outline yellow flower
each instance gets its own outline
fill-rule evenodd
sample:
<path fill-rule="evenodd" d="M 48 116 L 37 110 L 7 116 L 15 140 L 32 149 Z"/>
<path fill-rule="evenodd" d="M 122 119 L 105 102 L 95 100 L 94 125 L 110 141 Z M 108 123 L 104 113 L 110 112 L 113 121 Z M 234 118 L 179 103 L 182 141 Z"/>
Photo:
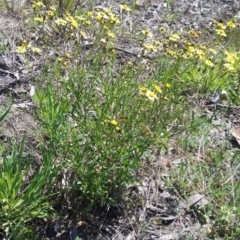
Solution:
<path fill-rule="evenodd" d="M 217 27 L 220 29 L 225 30 L 226 28 L 226 26 L 222 23 L 217 23 Z"/>
<path fill-rule="evenodd" d="M 196 48 L 192 46 L 188 46 L 187 49 L 187 51 L 191 53 L 195 53 L 196 52 Z"/>
<path fill-rule="evenodd" d="M 143 45 L 144 49 L 148 51 L 157 52 L 157 47 L 152 44 L 148 43 L 144 43 Z"/>
<path fill-rule="evenodd" d="M 102 15 L 99 13 L 97 13 L 96 17 L 95 15 L 95 20 L 99 21 L 100 23 L 102 20 Z"/>
<path fill-rule="evenodd" d="M 154 101 L 156 98 L 157 100 L 157 97 L 155 93 L 149 90 L 147 90 L 146 95 L 146 96 L 149 100 Z"/>
<path fill-rule="evenodd" d="M 90 11 L 88 11 L 87 14 L 88 17 L 90 17 L 94 14 Z"/>
<path fill-rule="evenodd" d="M 85 22 L 86 25 L 91 25 L 91 21 L 87 20 Z"/>
<path fill-rule="evenodd" d="M 117 121 L 113 120 L 111 120 L 110 123 L 115 126 L 117 126 L 118 125 Z"/>
<path fill-rule="evenodd" d="M 86 37 L 86 33 L 84 31 L 80 31 L 80 35 L 84 38 Z"/>
<path fill-rule="evenodd" d="M 31 48 L 34 53 L 40 54 L 41 53 L 41 49 L 40 49 L 36 47 L 33 47 Z"/>
<path fill-rule="evenodd" d="M 229 21 L 228 23 L 227 21 L 227 26 L 230 28 L 235 28 L 236 26 L 234 22 L 233 21 Z"/>
<path fill-rule="evenodd" d="M 169 40 L 173 42 L 178 42 L 176 41 L 180 40 L 180 36 L 178 34 L 174 34 L 170 36 L 169 39 Z"/>
<path fill-rule="evenodd" d="M 209 48 L 208 50 L 213 54 L 215 55 L 217 52 L 215 49 Z"/>
<path fill-rule="evenodd" d="M 151 36 L 152 35 L 150 31 L 147 29 L 141 31 L 143 35 L 147 36 Z"/>
<path fill-rule="evenodd" d="M 207 47 L 204 45 L 200 45 L 200 48 L 203 50 L 207 50 Z"/>
<path fill-rule="evenodd" d="M 188 33 L 193 36 L 195 37 L 199 37 L 201 33 L 201 31 L 192 30 L 191 29 Z"/>
<path fill-rule="evenodd" d="M 27 49 L 26 46 L 20 46 L 18 47 L 17 48 L 17 52 L 20 53 L 25 53 Z"/>
<path fill-rule="evenodd" d="M 135 4 L 136 7 L 139 7 L 140 5 L 139 1 L 136 1 Z"/>
<path fill-rule="evenodd" d="M 71 59 L 72 56 L 68 53 L 66 53 L 66 58 Z"/>
<path fill-rule="evenodd" d="M 114 33 L 110 31 L 108 31 L 107 34 L 108 37 L 115 38 L 116 37 Z"/>
<path fill-rule="evenodd" d="M 177 55 L 176 54 L 176 52 L 168 48 L 166 50 L 167 53 L 173 56 Z"/>
<path fill-rule="evenodd" d="M 65 26 L 67 23 L 64 19 L 60 18 L 57 18 L 55 21 L 56 24 L 59 25 Z"/>
<path fill-rule="evenodd" d="M 44 3 L 41 1 L 37 1 L 39 0 L 35 1 L 34 1 L 32 5 L 33 10 L 34 9 L 37 9 L 41 7 L 45 7 Z"/>
<path fill-rule="evenodd" d="M 134 64 L 130 61 L 128 61 L 127 64 L 128 66 L 132 66 Z"/>
<path fill-rule="evenodd" d="M 115 129 L 118 131 L 120 131 L 121 130 L 119 126 L 118 125 Z"/>
<path fill-rule="evenodd" d="M 166 83 L 165 86 L 166 88 L 170 88 L 172 86 L 168 83 Z"/>
<path fill-rule="evenodd" d="M 215 30 L 217 34 L 218 35 L 225 37 L 227 36 L 224 30 L 225 29 L 217 29 Z"/>
<path fill-rule="evenodd" d="M 162 45 L 159 41 L 155 40 L 154 39 L 153 44 L 156 46 L 161 46 Z"/>
<path fill-rule="evenodd" d="M 148 91 L 146 87 L 141 87 L 140 89 L 140 93 L 141 95 L 145 95 L 147 91 Z"/>
<path fill-rule="evenodd" d="M 158 29 L 162 32 L 166 32 L 167 31 L 166 27 L 162 26 Z"/>
<path fill-rule="evenodd" d="M 24 47 L 28 47 L 29 45 L 29 43 L 25 40 L 22 41 L 22 46 Z"/>
<path fill-rule="evenodd" d="M 214 63 L 207 59 L 204 61 L 205 64 L 211 67 L 215 66 L 214 65 Z"/>
<path fill-rule="evenodd" d="M 226 56 L 226 59 L 225 60 L 229 63 L 234 64 L 237 59 L 238 61 L 238 57 L 236 53 L 231 53 L 227 51 L 224 52 Z"/>
<path fill-rule="evenodd" d="M 85 18 L 84 18 L 80 16 L 75 16 L 75 20 L 76 19 L 80 21 L 85 21 Z"/>
<path fill-rule="evenodd" d="M 226 68 L 226 69 L 230 71 L 234 71 L 234 68 L 231 63 L 226 63 L 222 65 Z"/>
<path fill-rule="evenodd" d="M 204 58 L 205 54 L 203 50 L 199 49 L 196 49 L 195 52 L 200 58 L 200 59 Z"/>
<path fill-rule="evenodd" d="M 54 12 L 50 10 L 46 11 L 46 12 L 48 16 L 53 17 L 54 16 Z"/>
<path fill-rule="evenodd" d="M 43 23 L 44 21 L 44 20 L 43 16 L 38 16 L 40 17 L 35 17 L 34 20 L 38 22 Z"/>
<path fill-rule="evenodd" d="M 77 21 L 73 20 L 71 22 L 70 20 L 70 25 L 75 28 L 78 28 L 78 24 Z"/>
<path fill-rule="evenodd" d="M 55 13 L 56 9 L 56 8 L 53 4 L 50 8 L 50 10 L 54 11 Z"/>
<path fill-rule="evenodd" d="M 122 5 L 123 4 L 120 4 L 120 8 L 123 10 L 130 12 L 131 10 L 126 4 Z"/>
<path fill-rule="evenodd" d="M 167 101 L 168 99 L 165 95 L 163 99 Z"/>
<path fill-rule="evenodd" d="M 162 91 L 160 87 L 161 86 L 155 85 L 154 86 L 155 90 L 159 93 L 162 93 Z"/>

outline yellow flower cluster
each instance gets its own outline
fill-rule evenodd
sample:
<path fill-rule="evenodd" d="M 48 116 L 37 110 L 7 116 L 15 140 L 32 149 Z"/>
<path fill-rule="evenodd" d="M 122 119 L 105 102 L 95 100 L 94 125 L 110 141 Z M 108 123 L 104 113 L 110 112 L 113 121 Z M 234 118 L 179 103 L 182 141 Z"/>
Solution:
<path fill-rule="evenodd" d="M 23 53 L 27 52 L 28 48 L 29 49 L 34 53 L 41 54 L 41 49 L 40 49 L 36 47 L 31 46 L 31 44 L 24 40 L 23 42 L 22 40 L 22 44 L 16 48 L 16 51 L 19 53 Z"/>
<path fill-rule="evenodd" d="M 143 43 L 144 54 L 148 53 L 149 52 L 156 52 L 158 51 L 158 47 L 162 45 L 161 44 L 159 41 L 155 40 L 151 41 L 153 42 L 147 42 Z"/>
<path fill-rule="evenodd" d="M 46 7 L 42 1 L 38 0 L 34 0 L 32 4 L 32 8 L 35 10 L 37 10 L 41 8 L 45 8 Z"/>
<path fill-rule="evenodd" d="M 157 98 L 157 94 L 162 94 L 162 89 L 159 85 L 153 84 L 153 86 L 154 90 L 151 90 L 145 87 L 140 87 L 139 91 L 140 95 L 142 95 L 146 97 L 151 101 L 155 101 L 158 97 Z M 165 88 L 169 89 L 172 86 L 168 83 L 166 83 L 165 86 Z M 167 97 L 163 97 L 163 99 L 167 100 Z"/>
<path fill-rule="evenodd" d="M 109 25 L 107 24 L 114 25 L 119 24 L 120 22 L 116 15 L 112 13 L 111 9 L 107 8 L 108 9 L 102 9 L 104 10 L 97 9 L 96 13 L 94 15 L 94 19 L 96 20 L 103 25 Z"/>
<path fill-rule="evenodd" d="M 227 51 L 225 51 L 224 54 L 225 54 L 225 58 L 224 59 L 225 63 L 222 65 L 229 71 L 234 71 L 235 69 L 236 64 L 239 60 L 238 54 L 236 53 L 231 53 Z"/>
<path fill-rule="evenodd" d="M 227 35 L 226 31 L 228 30 L 236 27 L 236 25 L 234 21 L 230 21 L 226 23 L 228 24 L 224 25 L 223 23 L 220 23 L 216 21 L 212 22 L 216 25 L 216 29 L 215 30 L 216 34 L 223 37 L 227 37 Z"/>

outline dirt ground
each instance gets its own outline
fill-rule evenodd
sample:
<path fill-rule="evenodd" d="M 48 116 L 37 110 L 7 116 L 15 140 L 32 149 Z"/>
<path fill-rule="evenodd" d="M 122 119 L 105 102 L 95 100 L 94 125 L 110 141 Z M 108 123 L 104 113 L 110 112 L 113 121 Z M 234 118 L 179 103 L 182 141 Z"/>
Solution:
<path fill-rule="evenodd" d="M 183 202 L 177 192 L 171 190 L 161 182 L 161 178 L 168 177 L 169 170 L 177 166 L 184 158 L 184 153 L 175 155 L 174 149 L 165 154 L 149 152 L 149 156 L 156 158 L 150 163 L 149 168 L 140 173 L 142 177 L 142 182 L 135 186 L 129 186 L 124 195 L 128 201 L 129 210 L 123 206 L 100 209 L 87 218 L 87 225 L 83 222 L 77 225 L 71 221 L 71 214 L 66 219 L 58 219 L 50 224 L 36 223 L 36 227 L 40 233 L 40 239 L 45 239 L 54 236 L 54 232 L 58 227 L 62 228 L 54 239 L 75 239 L 76 235 L 84 239 L 114 239 L 118 240 L 149 239 L 174 240 L 181 239 L 203 239 L 200 233 L 207 231 L 206 226 L 202 225 L 192 213 L 187 211 L 186 202 Z M 0 18 L 0 112 L 2 107 L 11 103 L 11 96 L 15 97 L 10 114 L 1 124 L 0 129 L 0 159 L 2 149 L 14 138 L 21 139 L 25 134 L 27 150 L 36 160 L 37 165 L 41 164 L 41 158 L 35 150 L 39 140 L 37 136 L 39 125 L 34 116 L 34 108 L 30 93 L 31 87 L 34 83 L 34 77 L 39 75 L 38 68 L 34 71 L 29 71 L 25 61 L 16 51 L 16 45 L 23 37 L 24 33 L 22 16 L 1 12 Z M 141 0 L 139 9 L 124 23 L 130 32 L 144 26 L 150 29 L 157 39 L 161 39 L 158 29 L 163 26 L 174 32 L 183 31 L 187 27 L 195 29 L 210 31 L 212 20 L 224 21 L 234 17 L 240 18 L 240 0 L 212 0 L 208 1 L 194 0 L 167 1 L 161 0 Z M 217 145 L 226 140 L 226 131 L 230 130 L 226 119 L 220 117 L 216 120 L 216 124 L 221 123 L 223 127 L 213 133 L 213 141 Z M 118 12 L 120 1 L 96 1 L 95 6 L 112 7 L 113 11 Z M 135 50 L 134 46 L 129 45 L 128 39 L 119 40 L 119 47 L 131 52 Z M 239 111 L 237 110 L 229 115 L 238 125 Z M 83 3 L 83 7 L 87 7 L 87 3 Z M 125 3 L 132 3 L 132 1 L 125 1 Z M 207 114 L 212 114 L 210 109 Z M 155 173 L 150 169 L 156 169 Z M 128 53 L 122 51 L 123 55 Z M 214 140 L 216 134 L 218 137 Z"/>

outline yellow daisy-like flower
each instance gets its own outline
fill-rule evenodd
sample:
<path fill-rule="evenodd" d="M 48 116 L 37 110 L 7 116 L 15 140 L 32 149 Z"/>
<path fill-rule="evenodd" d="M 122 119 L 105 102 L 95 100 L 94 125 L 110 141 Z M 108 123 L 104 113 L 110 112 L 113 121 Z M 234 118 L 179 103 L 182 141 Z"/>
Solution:
<path fill-rule="evenodd" d="M 166 32 L 167 31 L 166 27 L 162 26 L 158 29 L 162 32 Z"/>
<path fill-rule="evenodd" d="M 229 63 L 234 64 L 237 59 L 238 61 L 238 57 L 236 53 L 231 53 L 227 51 L 224 52 L 226 56 L 226 59 L 225 60 Z"/>
<path fill-rule="evenodd" d="M 20 53 L 25 53 L 27 51 L 27 47 L 25 46 L 21 46 L 17 47 L 17 52 Z"/>
<path fill-rule="evenodd" d="M 222 65 L 226 68 L 226 69 L 230 71 L 234 71 L 235 70 L 232 64 L 230 63 L 226 63 Z"/>
<path fill-rule="evenodd" d="M 108 31 L 107 34 L 108 37 L 115 38 L 116 37 L 114 33 L 110 31 Z"/>
<path fill-rule="evenodd" d="M 66 22 L 65 20 L 61 18 L 57 18 L 55 21 L 56 24 L 59 25 L 65 26 L 67 24 L 67 20 Z"/>
<path fill-rule="evenodd" d="M 155 93 L 153 91 L 147 90 L 146 95 L 146 97 L 151 101 L 155 101 L 153 100 L 157 99 L 157 97 Z"/>
<path fill-rule="evenodd" d="M 121 130 L 119 126 L 118 125 L 115 129 L 118 131 L 120 131 Z"/>
<path fill-rule="evenodd" d="M 166 83 L 165 86 L 166 88 L 170 88 L 172 86 L 168 83 Z"/>
<path fill-rule="evenodd" d="M 225 29 L 217 29 L 215 30 L 217 34 L 218 35 L 225 37 L 227 36 L 224 30 Z"/>
<path fill-rule="evenodd" d="M 170 36 L 169 39 L 169 40 L 173 42 L 178 42 L 176 41 L 180 40 L 180 36 L 178 34 L 174 34 Z"/>
<path fill-rule="evenodd" d="M 84 38 L 86 37 L 86 33 L 84 31 L 80 31 L 80 35 Z"/>
<path fill-rule="evenodd" d="M 41 53 L 41 49 L 40 49 L 36 47 L 32 47 L 31 50 L 35 53 L 40 54 Z"/>
<path fill-rule="evenodd" d="M 48 10 L 47 12 L 46 10 L 47 15 L 51 17 L 55 16 L 54 15 L 54 12 L 52 10 Z"/>
<path fill-rule="evenodd" d="M 75 28 L 78 28 L 79 25 L 78 25 L 77 21 L 73 20 L 74 21 L 70 21 L 70 25 Z"/>
<path fill-rule="evenodd" d="M 148 43 L 144 43 L 143 46 L 145 50 L 153 52 L 157 52 L 157 47 L 152 44 Z"/>
<path fill-rule="evenodd" d="M 90 11 L 88 11 L 87 14 L 88 17 L 90 17 L 94 14 Z"/>
<path fill-rule="evenodd" d="M 213 54 L 215 55 L 217 52 L 215 49 L 209 48 L 208 50 Z"/>
<path fill-rule="evenodd" d="M 34 20 L 38 22 L 43 23 L 44 21 L 44 20 L 43 16 L 37 16 L 39 17 L 35 17 Z"/>
<path fill-rule="evenodd" d="M 124 5 L 120 4 L 120 8 L 123 10 L 130 12 L 131 10 L 126 4 L 122 4 Z"/>
<path fill-rule="evenodd" d="M 25 39 L 24 41 L 23 39 L 22 44 L 21 46 L 26 47 L 30 46 L 29 45 L 29 44 Z"/>
<path fill-rule="evenodd" d="M 50 10 L 54 11 L 55 13 L 56 9 L 56 6 L 52 5 L 50 8 Z"/>
<path fill-rule="evenodd" d="M 222 23 L 217 23 L 217 27 L 220 29 L 225 30 L 226 28 L 226 26 Z"/>
<path fill-rule="evenodd" d="M 140 89 L 140 93 L 141 95 L 145 95 L 147 93 L 148 89 L 145 87 L 141 87 Z"/>
<path fill-rule="evenodd" d="M 236 25 L 233 21 L 229 21 L 228 23 L 227 21 L 227 26 L 230 28 L 235 28 L 236 26 Z"/>
<path fill-rule="evenodd" d="M 45 7 L 44 3 L 41 1 L 34 1 L 32 5 L 32 7 L 34 10 L 40 8 L 41 7 Z"/>
<path fill-rule="evenodd" d="M 151 30 L 146 29 L 141 31 L 143 35 L 147 36 L 148 37 L 152 35 L 150 31 Z"/>
<path fill-rule="evenodd" d="M 214 65 L 214 63 L 208 59 L 207 58 L 204 62 L 205 64 L 211 67 L 215 66 Z"/>

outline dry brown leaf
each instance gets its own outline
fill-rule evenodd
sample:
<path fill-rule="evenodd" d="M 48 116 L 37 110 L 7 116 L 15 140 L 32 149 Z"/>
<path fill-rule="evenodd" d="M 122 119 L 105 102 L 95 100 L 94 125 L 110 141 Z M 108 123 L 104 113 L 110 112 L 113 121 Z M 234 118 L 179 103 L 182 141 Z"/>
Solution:
<path fill-rule="evenodd" d="M 234 138 L 235 138 L 239 145 L 240 145 L 240 129 L 236 127 L 236 126 L 232 124 L 231 129 L 231 133 Z"/>

